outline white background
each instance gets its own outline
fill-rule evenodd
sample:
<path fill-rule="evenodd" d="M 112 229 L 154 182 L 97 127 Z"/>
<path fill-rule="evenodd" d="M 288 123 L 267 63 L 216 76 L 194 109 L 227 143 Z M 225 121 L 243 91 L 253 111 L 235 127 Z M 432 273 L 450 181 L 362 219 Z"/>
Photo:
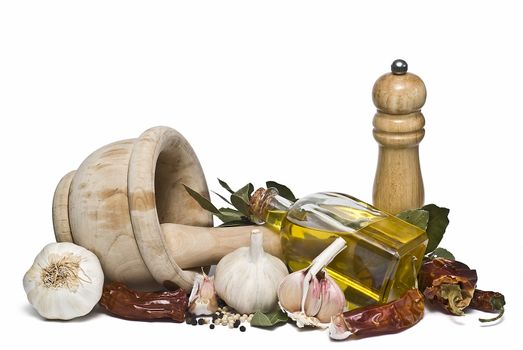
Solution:
<path fill-rule="evenodd" d="M 346 1 L 143 1 L 1 1 L 0 10 L 1 216 L 1 348 L 8 344 L 26 347 L 89 349 L 109 347 L 147 349 L 211 346 L 215 348 L 273 348 L 278 345 L 344 348 L 408 347 L 427 348 L 483 346 L 489 348 L 515 340 L 521 327 L 522 289 L 521 163 L 521 90 L 523 54 L 520 50 L 523 25 L 516 1 L 433 1 L 367 1 L 359 5 Z M 191 142 L 204 168 L 211 189 L 218 189 L 217 176 L 238 187 L 249 181 L 261 186 L 268 178 L 290 185 L 298 196 L 323 190 L 337 190 L 370 201 L 378 147 L 372 136 L 371 120 L 375 111 L 370 94 L 375 80 L 388 70 L 395 57 L 408 60 L 410 71 L 419 75 L 425 82 L 429 93 L 425 107 L 426 135 L 420 149 L 427 201 L 451 208 L 451 223 L 442 245 L 453 251 L 457 257 L 479 271 L 479 288 L 503 291 L 507 298 L 507 314 L 497 326 L 481 326 L 475 312 L 459 319 L 429 311 L 419 325 L 400 334 L 339 343 L 330 342 L 325 332 L 300 331 L 289 325 L 271 332 L 249 328 L 246 332 L 162 323 L 126 322 L 97 312 L 74 322 L 42 321 L 27 303 L 21 279 L 42 247 L 54 239 L 50 214 L 53 191 L 61 176 L 78 166 L 89 153 L 112 141 L 139 136 L 147 128 L 161 124 L 178 129 Z"/>

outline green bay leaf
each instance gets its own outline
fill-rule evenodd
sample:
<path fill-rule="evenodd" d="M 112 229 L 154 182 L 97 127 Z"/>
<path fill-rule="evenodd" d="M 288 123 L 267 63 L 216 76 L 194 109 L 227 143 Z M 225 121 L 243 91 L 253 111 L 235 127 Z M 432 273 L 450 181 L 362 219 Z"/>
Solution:
<path fill-rule="evenodd" d="M 249 217 L 250 215 L 250 197 L 254 189 L 252 183 L 248 183 L 248 184 L 244 186 L 237 191 L 231 195 L 231 202 L 234 207 L 246 216 Z"/>
<path fill-rule="evenodd" d="M 230 208 L 221 208 L 219 209 L 220 215 L 217 215 L 221 221 L 225 223 L 228 222 L 241 220 L 243 216 L 243 214 L 237 210 Z"/>
<path fill-rule="evenodd" d="M 429 256 L 430 259 L 441 258 L 443 258 L 451 260 L 455 260 L 455 257 L 451 252 L 444 248 L 440 247 L 439 247 L 435 249 L 434 250 Z"/>
<path fill-rule="evenodd" d="M 243 214 L 248 217 L 250 216 L 250 210 L 249 203 L 245 202 L 243 198 L 235 194 L 231 195 L 231 202 L 234 207 Z"/>
<path fill-rule="evenodd" d="M 256 312 L 253 316 L 251 322 L 250 321 L 251 326 L 258 327 L 266 328 L 287 323 L 289 319 L 287 315 L 280 310 L 274 310 L 274 311 L 267 313 Z"/>
<path fill-rule="evenodd" d="M 218 216 L 220 213 L 218 209 L 206 198 L 204 197 L 199 193 L 195 191 L 189 187 L 185 185 L 183 185 L 186 190 L 191 197 L 196 200 L 199 205 L 204 209 Z"/>
<path fill-rule="evenodd" d="M 224 181 L 218 178 L 218 181 L 220 185 L 230 193 L 233 194 L 235 191 L 232 190 L 228 184 Z"/>
<path fill-rule="evenodd" d="M 239 197 L 247 204 L 249 204 L 250 200 L 250 196 L 254 190 L 254 185 L 253 187 L 252 183 L 248 183 L 248 184 L 244 186 L 237 191 L 232 194 L 233 196 L 235 195 Z M 232 199 L 231 197 L 231 201 L 232 203 Z"/>
<path fill-rule="evenodd" d="M 280 196 L 290 201 L 294 202 L 297 200 L 295 196 L 291 190 L 286 186 L 282 184 L 278 183 L 274 181 L 267 181 L 266 183 L 266 187 L 269 188 L 271 187 L 276 188 Z"/>
<path fill-rule="evenodd" d="M 220 194 L 214 191 L 212 191 L 213 193 L 219 197 L 224 201 L 229 204 L 232 205 L 232 203 L 226 198 Z"/>
<path fill-rule="evenodd" d="M 434 204 L 429 204 L 422 207 L 421 209 L 429 212 L 429 219 L 426 230 L 428 238 L 428 244 L 427 248 L 426 253 L 430 253 L 434 251 L 438 246 L 442 239 L 447 227 L 449 223 L 448 215 L 450 210 L 448 208 L 440 207 Z"/>
<path fill-rule="evenodd" d="M 426 230 L 429 219 L 429 212 L 425 210 L 419 209 L 415 209 L 413 210 L 407 210 L 399 213 L 395 216 L 403 220 L 424 230 Z"/>

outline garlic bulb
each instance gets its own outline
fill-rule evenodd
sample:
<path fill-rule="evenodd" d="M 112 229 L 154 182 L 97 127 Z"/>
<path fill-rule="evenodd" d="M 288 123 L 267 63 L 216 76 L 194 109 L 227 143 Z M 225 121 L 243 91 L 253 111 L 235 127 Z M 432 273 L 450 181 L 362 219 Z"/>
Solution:
<path fill-rule="evenodd" d="M 308 268 L 292 273 L 285 278 L 281 283 L 278 289 L 278 296 L 280 308 L 289 315 L 290 318 L 296 321 L 298 327 L 303 327 L 307 325 L 326 328 L 331 319 L 331 317 L 340 313 L 344 310 L 346 303 L 344 293 L 332 278 L 328 274 L 324 267 L 330 263 L 338 253 L 345 248 L 346 242 L 341 238 L 337 238 L 335 241 L 316 257 Z"/>
<path fill-rule="evenodd" d="M 277 289 L 280 283 L 288 273 L 286 266 L 281 260 L 263 251 L 263 234 L 258 230 L 251 231 L 251 237 L 250 247 L 242 247 L 230 253 L 221 259 L 216 268 L 215 275 L 215 287 L 218 294 L 228 305 L 240 313 L 245 314 L 253 313 L 257 311 L 264 312 L 268 312 L 274 310 L 277 306 Z"/>
<path fill-rule="evenodd" d="M 24 276 L 23 283 L 29 302 L 43 318 L 68 320 L 85 315 L 91 311 L 101 298 L 103 288 L 104 276 L 100 263 L 96 255 L 84 248 L 72 243 L 65 242 L 63 243 L 51 243 L 45 246 L 41 252 L 37 255 L 32 266 Z"/>
<path fill-rule="evenodd" d="M 202 270 L 202 274 L 196 275 L 192 290 L 188 300 L 189 304 L 189 312 L 197 316 L 206 315 L 210 315 L 217 311 L 218 305 L 214 284 L 214 276 L 209 278 Z"/>

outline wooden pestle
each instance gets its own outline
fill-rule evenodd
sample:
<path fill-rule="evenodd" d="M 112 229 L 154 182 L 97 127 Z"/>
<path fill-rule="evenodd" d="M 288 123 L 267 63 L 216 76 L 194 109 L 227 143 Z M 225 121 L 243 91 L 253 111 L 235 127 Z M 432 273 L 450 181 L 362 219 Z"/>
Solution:
<path fill-rule="evenodd" d="M 407 209 L 420 208 L 424 203 L 424 190 L 419 159 L 419 144 L 424 136 L 424 128 L 425 120 L 423 115 L 420 111 L 426 100 L 426 89 L 424 83 L 418 76 L 407 72 L 408 68 L 407 63 L 402 60 L 395 60 L 391 67 L 391 73 L 385 74 L 378 79 L 374 85 L 372 93 L 373 102 L 377 108 L 373 121 L 373 135 L 379 145 L 379 154 L 373 192 L 373 202 L 376 207 L 394 214 Z"/>
<path fill-rule="evenodd" d="M 264 226 L 213 227 L 201 227 L 186 225 L 167 223 L 163 223 L 161 227 L 165 247 L 169 252 L 180 268 L 184 269 L 210 265 L 218 263 L 221 258 L 231 252 L 238 248 L 250 246 L 250 234 L 253 229 L 257 229 L 263 233 L 263 247 L 266 252 L 282 259 L 282 251 L 279 234 Z"/>

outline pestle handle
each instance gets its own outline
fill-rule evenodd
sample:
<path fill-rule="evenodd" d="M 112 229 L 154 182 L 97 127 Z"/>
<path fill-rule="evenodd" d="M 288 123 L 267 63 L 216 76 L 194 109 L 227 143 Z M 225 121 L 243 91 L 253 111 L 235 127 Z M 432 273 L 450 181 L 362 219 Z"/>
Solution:
<path fill-rule="evenodd" d="M 241 247 L 246 247 L 250 245 L 250 234 L 253 229 L 260 230 L 263 234 L 263 247 L 266 252 L 277 257 L 282 258 L 282 253 L 279 234 L 263 226 L 246 226 L 217 228 L 201 227 L 168 223 L 161 224 L 162 237 L 166 248 L 171 259 L 175 261 L 180 268 L 184 269 L 210 265 L 215 264 L 225 255 Z"/>
<path fill-rule="evenodd" d="M 395 60 L 391 66 L 391 72 L 383 75 L 377 80 L 373 88 L 372 97 L 377 110 L 373 120 L 373 135 L 379 146 L 378 163 L 374 182 L 373 197 L 373 202 L 376 207 L 394 214 L 407 209 L 420 208 L 424 203 L 424 190 L 419 158 L 419 143 L 423 140 L 425 120 L 421 111 L 426 99 L 426 89 L 422 80 L 416 75 L 408 72 L 408 64 L 403 60 Z"/>

